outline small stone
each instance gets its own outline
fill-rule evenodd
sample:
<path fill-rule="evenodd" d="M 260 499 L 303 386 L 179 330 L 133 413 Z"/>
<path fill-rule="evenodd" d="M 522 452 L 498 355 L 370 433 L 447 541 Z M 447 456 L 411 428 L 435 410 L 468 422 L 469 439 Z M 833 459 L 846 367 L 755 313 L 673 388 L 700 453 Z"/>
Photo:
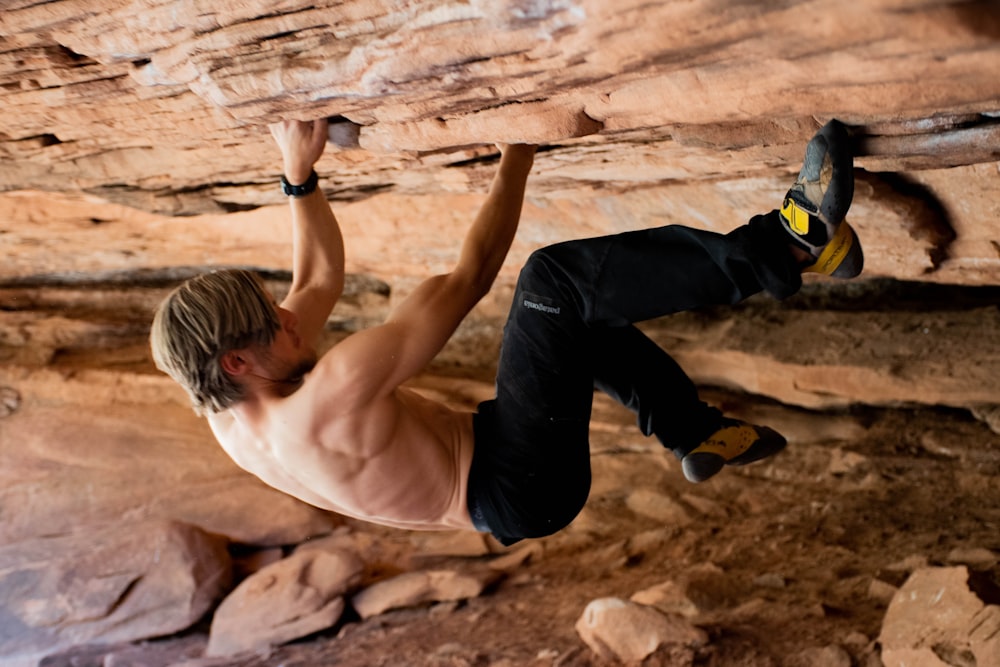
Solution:
<path fill-rule="evenodd" d="M 830 462 L 828 466 L 828 472 L 834 475 L 843 475 L 851 472 L 868 462 L 868 458 L 860 454 L 837 447 L 831 451 Z"/>
<path fill-rule="evenodd" d="M 962 565 L 966 565 L 974 569 L 988 569 L 996 565 L 998 561 L 998 555 L 989 549 L 978 547 L 971 548 L 957 548 L 951 551 L 946 557 L 946 561 L 951 564 Z"/>
<path fill-rule="evenodd" d="M 868 597 L 883 604 L 889 604 L 898 590 L 896 586 L 878 579 L 872 579 L 868 588 Z"/>
<path fill-rule="evenodd" d="M 430 603 L 468 599 L 479 596 L 483 590 L 500 578 L 503 574 L 489 569 L 483 569 L 475 572 L 468 573 L 446 570 L 432 570 L 405 573 L 374 584 L 353 596 L 351 603 L 361 618 L 366 619 L 393 609 L 417 606 Z"/>
<path fill-rule="evenodd" d="M 786 581 L 785 577 L 777 573 L 765 573 L 755 577 L 753 582 L 756 586 L 777 589 L 782 589 L 786 587 Z"/>
<path fill-rule="evenodd" d="M 708 644 L 708 634 L 679 616 L 665 614 L 653 608 L 616 598 L 601 598 L 590 602 L 577 622 L 575 627 L 582 640 L 602 659 L 634 663 L 640 662 L 662 648 L 692 651 Z"/>
<path fill-rule="evenodd" d="M 669 496 L 646 489 L 641 489 L 630 493 L 626 499 L 626 506 L 635 513 L 652 519 L 658 522 L 670 524 L 676 526 L 682 526 L 690 524 L 693 520 L 688 511 L 684 506 Z"/>
<path fill-rule="evenodd" d="M 697 616 L 701 610 L 685 593 L 683 587 L 672 581 L 666 581 L 656 586 L 639 591 L 631 596 L 630 601 L 654 608 L 664 613 L 680 615 L 689 618 Z"/>
<path fill-rule="evenodd" d="M 489 567 L 502 572 L 512 572 L 518 569 L 529 561 L 536 561 L 540 559 L 544 552 L 544 548 L 540 542 L 532 541 L 515 547 L 508 553 L 499 556 L 490 560 Z"/>
<path fill-rule="evenodd" d="M 830 646 L 809 648 L 789 657 L 786 667 L 852 667 L 852 661 L 849 653 L 842 647 L 835 645 Z"/>

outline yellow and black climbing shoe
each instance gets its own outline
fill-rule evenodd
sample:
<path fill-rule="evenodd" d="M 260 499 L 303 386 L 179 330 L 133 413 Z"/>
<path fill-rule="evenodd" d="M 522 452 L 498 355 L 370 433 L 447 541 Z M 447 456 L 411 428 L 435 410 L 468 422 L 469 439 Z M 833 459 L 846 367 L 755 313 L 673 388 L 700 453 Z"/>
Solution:
<path fill-rule="evenodd" d="M 853 278 L 863 270 L 863 252 L 857 236 L 845 219 L 853 197 L 854 188 L 853 161 L 847 129 L 838 121 L 832 120 L 817 132 L 807 146 L 803 165 L 795 183 L 785 196 L 780 212 L 781 224 L 791 236 L 794 244 L 810 254 L 816 260 L 804 269 L 840 278 Z"/>
<path fill-rule="evenodd" d="M 726 465 L 745 465 L 772 456 L 786 447 L 786 439 L 771 428 L 753 425 L 739 420 L 724 419 L 722 425 L 699 445 L 683 457 L 682 462 L 683 473 L 688 480 L 696 483 L 704 481 L 715 475 Z"/>

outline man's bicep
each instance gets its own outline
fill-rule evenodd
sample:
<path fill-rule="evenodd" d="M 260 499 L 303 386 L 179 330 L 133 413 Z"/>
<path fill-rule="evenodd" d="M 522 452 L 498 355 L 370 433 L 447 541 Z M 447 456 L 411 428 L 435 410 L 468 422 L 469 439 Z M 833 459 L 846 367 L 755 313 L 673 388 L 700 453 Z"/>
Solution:
<path fill-rule="evenodd" d="M 367 405 L 373 400 L 389 394 L 407 380 L 422 370 L 437 352 L 421 344 L 421 339 L 399 322 L 388 322 L 351 335 L 336 345 L 323 356 L 316 370 L 322 374 L 321 383 L 325 389 L 337 395 L 337 407 L 349 411 Z"/>
<path fill-rule="evenodd" d="M 437 276 L 425 281 L 391 312 L 385 323 L 353 335 L 336 346 L 334 350 L 342 370 L 350 370 L 341 377 L 351 377 L 356 389 L 370 396 L 382 395 L 391 391 L 425 369 L 443 348 L 457 328 L 475 300 L 453 276 Z"/>

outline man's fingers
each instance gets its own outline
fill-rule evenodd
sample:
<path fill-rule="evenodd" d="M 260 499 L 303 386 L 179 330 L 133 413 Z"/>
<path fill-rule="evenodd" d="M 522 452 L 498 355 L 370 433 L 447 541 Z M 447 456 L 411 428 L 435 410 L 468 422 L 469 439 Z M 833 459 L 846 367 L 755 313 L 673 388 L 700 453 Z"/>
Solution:
<path fill-rule="evenodd" d="M 308 176 L 308 171 L 323 154 L 327 141 L 327 119 L 322 119 L 310 121 L 286 120 L 267 125 L 282 154 L 286 176 L 300 175 L 304 170 Z"/>

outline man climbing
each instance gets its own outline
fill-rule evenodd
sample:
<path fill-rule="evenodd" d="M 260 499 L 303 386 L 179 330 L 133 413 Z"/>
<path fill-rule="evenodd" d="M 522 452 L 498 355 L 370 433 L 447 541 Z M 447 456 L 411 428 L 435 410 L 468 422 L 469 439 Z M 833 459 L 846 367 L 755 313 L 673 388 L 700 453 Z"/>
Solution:
<path fill-rule="evenodd" d="M 702 306 L 735 303 L 762 290 L 782 299 L 799 290 L 803 270 L 849 279 L 862 271 L 862 247 L 844 219 L 853 195 L 853 166 L 845 127 L 832 120 L 808 144 L 803 168 L 780 209 L 758 216 L 726 235 L 674 225 L 558 244 L 535 251 L 522 269 L 503 337 L 494 399 L 481 403 L 475 413 L 452 410 L 402 386 L 431 362 L 475 304 L 489 291 L 514 238 L 535 147 L 505 145 L 489 194 L 466 236 L 452 272 L 429 278 L 393 309 L 383 324 L 348 336 L 318 359 L 315 350 L 323 325 L 340 295 L 344 279 L 344 248 L 336 220 L 318 185 L 314 166 L 326 144 L 326 122 L 282 122 L 270 128 L 284 158 L 283 190 L 290 196 L 293 232 L 293 282 L 280 307 L 252 273 L 228 269 L 193 278 L 171 293 L 156 312 L 150 339 L 156 364 L 186 388 L 198 413 L 206 414 L 215 436 L 236 463 L 270 485 L 318 507 L 386 525 L 412 529 L 466 528 L 489 532 L 505 544 L 553 533 L 570 523 L 584 505 L 590 488 L 589 422 L 595 386 L 636 412 L 642 433 L 655 436 L 682 461 L 683 474 L 694 483 L 710 478 L 727 465 L 743 465 L 771 456 L 786 446 L 784 438 L 769 428 L 732 420 L 699 399 L 694 385 L 669 355 L 644 336 L 632 323 Z"/>

